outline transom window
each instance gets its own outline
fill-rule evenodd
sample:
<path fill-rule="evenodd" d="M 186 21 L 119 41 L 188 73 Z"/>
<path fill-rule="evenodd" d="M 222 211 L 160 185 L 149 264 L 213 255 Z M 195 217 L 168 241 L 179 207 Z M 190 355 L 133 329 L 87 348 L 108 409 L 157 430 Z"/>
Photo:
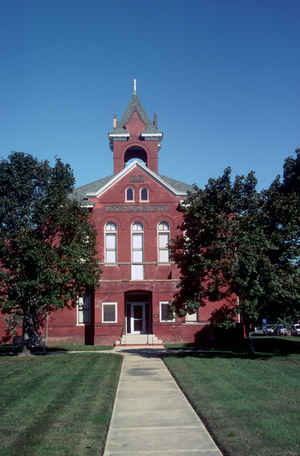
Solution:
<path fill-rule="evenodd" d="M 134 222 L 131 229 L 132 233 L 131 234 L 132 239 L 131 244 L 131 280 L 144 280 L 144 267 L 143 263 L 144 259 L 143 257 L 144 253 L 144 232 L 143 225 L 139 222 Z"/>
<path fill-rule="evenodd" d="M 105 226 L 105 263 L 108 264 L 116 264 L 117 260 L 117 225 L 113 222 L 107 222 Z"/>
<path fill-rule="evenodd" d="M 126 191 L 126 201 L 134 201 L 134 189 L 132 188 L 127 188 Z"/>
<path fill-rule="evenodd" d="M 169 247 L 170 233 L 170 229 L 169 224 L 165 221 L 163 221 L 158 224 L 157 230 L 158 228 L 158 262 L 161 263 L 169 263 L 170 260 L 169 255 Z"/>
<path fill-rule="evenodd" d="M 140 194 L 140 200 L 143 201 L 148 201 L 149 199 L 148 193 L 148 189 L 144 187 L 142 189 L 141 187 Z"/>

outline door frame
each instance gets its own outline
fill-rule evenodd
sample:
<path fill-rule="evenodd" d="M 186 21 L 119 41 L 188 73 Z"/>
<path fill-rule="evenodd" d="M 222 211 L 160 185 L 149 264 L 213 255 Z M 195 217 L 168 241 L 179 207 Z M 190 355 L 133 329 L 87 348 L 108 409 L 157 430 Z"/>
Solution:
<path fill-rule="evenodd" d="M 130 302 L 130 334 L 145 334 L 146 332 L 146 314 L 145 310 L 146 304 L 145 302 Z M 140 331 L 134 331 L 134 306 L 136 306 L 137 305 L 142 307 L 142 330 Z"/>

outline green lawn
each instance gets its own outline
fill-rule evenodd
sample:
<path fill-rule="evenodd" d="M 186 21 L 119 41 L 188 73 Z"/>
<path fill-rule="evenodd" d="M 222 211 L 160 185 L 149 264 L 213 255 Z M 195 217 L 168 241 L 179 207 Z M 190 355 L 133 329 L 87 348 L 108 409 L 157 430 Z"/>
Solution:
<path fill-rule="evenodd" d="M 214 437 L 226 456 L 300 456 L 300 339 L 294 341 L 286 338 L 266 339 L 261 338 L 254 342 L 258 351 L 255 358 L 249 358 L 246 352 L 224 351 L 215 350 L 191 353 L 183 351 L 177 354 L 170 354 L 165 357 L 165 362 Z"/>
<path fill-rule="evenodd" d="M 65 354 L 23 357 L 17 356 L 0 356 L 0 433 L 1 437 L 0 456 L 73 456 L 100 455 L 104 444 L 110 418 L 121 365 L 121 357 L 117 355 L 88 353 L 82 354 Z"/>

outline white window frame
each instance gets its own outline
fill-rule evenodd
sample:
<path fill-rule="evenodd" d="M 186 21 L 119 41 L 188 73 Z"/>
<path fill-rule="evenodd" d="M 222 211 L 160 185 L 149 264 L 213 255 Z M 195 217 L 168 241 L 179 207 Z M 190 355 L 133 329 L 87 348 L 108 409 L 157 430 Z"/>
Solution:
<path fill-rule="evenodd" d="M 192 314 L 188 314 L 188 312 L 185 316 L 185 322 L 187 323 L 191 323 L 198 322 L 199 318 L 198 317 L 198 311 Z"/>
<path fill-rule="evenodd" d="M 157 246 L 158 252 L 157 250 L 158 259 L 158 263 L 161 264 L 170 264 L 170 250 L 169 246 L 170 238 L 170 224 L 166 221 L 160 221 L 157 225 Z M 168 237 L 168 246 L 169 247 L 165 248 L 160 247 L 160 236 L 163 235 L 167 235 Z M 161 261 L 161 253 L 167 251 L 168 253 L 168 261 Z M 164 224 L 169 228 L 167 229 L 160 229 L 160 226 Z"/>
<path fill-rule="evenodd" d="M 131 280 L 144 280 L 144 227 L 142 223 L 137 221 L 136 221 L 132 223 L 131 228 Z M 141 235 L 142 241 L 142 248 L 140 249 L 134 249 L 133 246 L 133 241 L 134 235 Z M 134 272 L 135 266 L 139 266 L 139 270 L 140 268 L 142 272 L 142 275 L 141 273 L 142 278 L 134 278 Z M 137 262 L 138 261 L 134 261 L 134 252 L 141 252 L 141 261 Z M 140 229 L 135 229 L 135 227 L 138 227 L 139 225 Z"/>
<path fill-rule="evenodd" d="M 148 188 L 144 186 L 145 187 L 141 187 L 139 191 L 139 199 L 141 203 L 145 203 L 149 202 L 149 190 Z M 142 191 L 144 188 L 147 192 L 147 199 L 143 200 L 142 199 Z"/>
<path fill-rule="evenodd" d="M 84 326 L 91 323 L 91 297 L 90 295 L 86 295 L 84 296 L 79 296 L 77 299 L 77 307 L 76 305 L 77 311 L 77 326 Z M 85 312 L 87 312 L 88 317 L 85 321 Z M 81 320 L 80 315 L 81 314 L 82 316 L 82 321 L 79 320 Z M 86 306 L 88 306 L 88 309 L 85 309 Z"/>
<path fill-rule="evenodd" d="M 176 321 L 175 318 L 175 314 L 173 314 L 173 319 L 165 320 L 162 319 L 162 305 L 168 304 L 170 307 L 171 303 L 170 301 L 161 301 L 160 304 L 160 322 L 169 323 L 175 322 Z"/>
<path fill-rule="evenodd" d="M 131 203 L 135 202 L 135 189 L 132 187 L 127 187 L 125 190 L 125 202 L 127 202 Z M 127 191 L 131 189 L 133 193 L 133 198 L 132 200 L 128 200 L 127 197 Z"/>
<path fill-rule="evenodd" d="M 111 221 L 107 221 L 104 227 L 104 264 L 107 265 L 116 265 L 117 263 L 117 253 L 118 233 L 118 228 L 116 223 Z M 111 236 L 113 235 L 115 239 L 115 248 L 113 249 L 108 249 L 107 246 L 107 241 L 108 235 Z M 108 252 L 114 252 L 115 254 L 115 261 L 113 262 L 107 262 Z M 115 230 L 111 229 L 107 229 L 109 225 L 113 225 L 115 228 Z"/>
<path fill-rule="evenodd" d="M 118 321 L 118 309 L 117 302 L 103 302 L 102 305 L 102 323 L 105 324 L 117 323 Z M 114 305 L 115 307 L 115 320 L 113 321 L 104 321 L 104 309 L 105 305 Z"/>

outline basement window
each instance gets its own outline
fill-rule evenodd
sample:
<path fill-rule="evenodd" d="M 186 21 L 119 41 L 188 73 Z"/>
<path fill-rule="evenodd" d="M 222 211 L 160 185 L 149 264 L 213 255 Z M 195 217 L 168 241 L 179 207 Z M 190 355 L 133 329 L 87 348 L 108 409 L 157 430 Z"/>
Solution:
<path fill-rule="evenodd" d="M 117 323 L 117 303 L 102 303 L 102 323 Z"/>
<path fill-rule="evenodd" d="M 171 306 L 171 303 L 169 302 L 160 302 L 160 321 L 163 322 L 175 322 L 175 317 L 174 312 Z"/>

